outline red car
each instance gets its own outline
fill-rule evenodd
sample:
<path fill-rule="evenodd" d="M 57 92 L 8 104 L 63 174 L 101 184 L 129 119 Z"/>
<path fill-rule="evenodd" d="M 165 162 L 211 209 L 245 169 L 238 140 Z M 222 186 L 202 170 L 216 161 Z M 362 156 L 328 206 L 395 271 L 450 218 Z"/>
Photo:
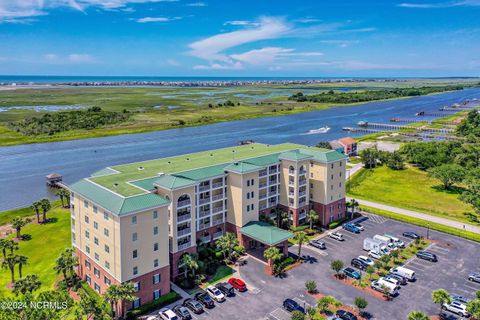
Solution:
<path fill-rule="evenodd" d="M 245 282 L 240 279 L 236 278 L 230 278 L 228 281 L 229 285 L 230 284 L 236 289 L 241 292 L 246 291 L 247 289 Z"/>

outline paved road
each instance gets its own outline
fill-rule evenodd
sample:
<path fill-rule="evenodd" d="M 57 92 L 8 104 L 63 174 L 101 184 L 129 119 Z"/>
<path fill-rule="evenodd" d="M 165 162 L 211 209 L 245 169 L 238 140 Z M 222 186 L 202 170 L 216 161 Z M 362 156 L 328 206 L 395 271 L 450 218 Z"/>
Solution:
<path fill-rule="evenodd" d="M 414 211 L 382 204 L 370 201 L 358 199 L 354 198 L 359 204 L 368 206 L 392 212 L 409 216 L 433 222 L 460 229 L 477 233 L 480 233 L 480 227 L 462 223 L 448 219 L 430 215 Z M 352 198 L 347 198 L 348 201 Z"/>

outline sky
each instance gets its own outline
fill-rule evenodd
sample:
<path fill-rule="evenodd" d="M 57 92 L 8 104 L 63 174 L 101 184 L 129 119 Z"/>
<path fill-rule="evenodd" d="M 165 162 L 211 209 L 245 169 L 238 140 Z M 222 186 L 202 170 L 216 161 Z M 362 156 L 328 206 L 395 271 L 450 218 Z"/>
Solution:
<path fill-rule="evenodd" d="M 480 0 L 407 0 L 403 1 L 379 0 L 375 1 L 351 0 L 334 1 L 314 0 L 240 0 L 0 0 L 0 74 L 11 75 L 209 76 L 308 77 L 421 77 L 480 76 Z"/>

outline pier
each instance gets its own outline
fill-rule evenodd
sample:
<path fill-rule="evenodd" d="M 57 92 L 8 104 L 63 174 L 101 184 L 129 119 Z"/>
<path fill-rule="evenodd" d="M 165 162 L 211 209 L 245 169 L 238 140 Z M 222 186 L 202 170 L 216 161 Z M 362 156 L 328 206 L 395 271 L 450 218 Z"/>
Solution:
<path fill-rule="evenodd" d="M 359 127 L 378 129 L 388 129 L 389 131 L 394 130 L 410 129 L 413 130 L 425 132 L 438 133 L 448 134 L 454 132 L 454 130 L 449 128 L 438 128 L 418 127 L 414 127 L 406 125 L 389 124 L 383 123 L 371 123 L 364 121 L 360 121 L 358 124 Z"/>
<path fill-rule="evenodd" d="M 417 123 L 419 122 L 430 123 L 433 121 L 431 120 L 427 120 L 415 118 L 392 118 L 391 117 L 390 122 L 403 123 Z"/>
<path fill-rule="evenodd" d="M 404 132 L 400 131 L 398 132 L 394 132 L 400 135 L 415 138 L 419 138 L 433 140 L 445 140 L 452 141 L 463 140 L 463 138 L 451 135 L 447 133 L 443 132 L 431 132 L 427 131 L 413 132 Z M 371 134 L 380 133 L 391 133 L 391 130 L 372 129 L 365 127 L 343 127 L 342 130 L 355 133 L 367 133 Z"/>

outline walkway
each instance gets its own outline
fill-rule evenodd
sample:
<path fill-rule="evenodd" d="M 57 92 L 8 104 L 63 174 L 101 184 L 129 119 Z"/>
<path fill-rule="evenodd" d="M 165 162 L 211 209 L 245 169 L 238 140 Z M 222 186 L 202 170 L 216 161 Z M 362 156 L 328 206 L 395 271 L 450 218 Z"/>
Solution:
<path fill-rule="evenodd" d="M 360 204 L 361 204 L 379 209 L 396 213 L 425 220 L 456 228 L 477 233 L 480 233 L 480 227 L 448 219 L 435 216 L 406 209 L 400 208 L 378 203 L 365 200 L 358 199 L 354 199 Z M 347 196 L 347 201 L 353 198 L 348 197 Z"/>

